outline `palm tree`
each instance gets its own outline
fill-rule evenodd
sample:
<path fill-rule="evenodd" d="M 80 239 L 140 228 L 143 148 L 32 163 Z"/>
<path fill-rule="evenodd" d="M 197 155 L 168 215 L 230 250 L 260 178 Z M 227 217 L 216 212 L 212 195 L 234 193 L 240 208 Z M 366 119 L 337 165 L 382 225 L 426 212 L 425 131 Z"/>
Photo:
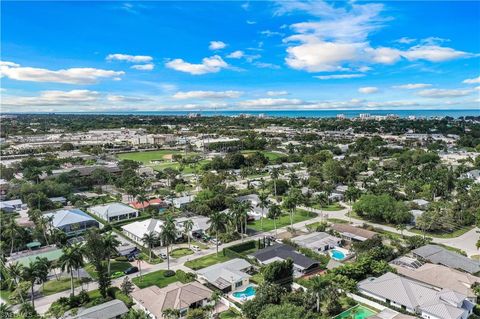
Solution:
<path fill-rule="evenodd" d="M 397 227 L 395 228 L 399 231 L 400 231 L 402 237 L 404 237 L 404 234 L 403 233 L 406 228 L 406 225 L 404 224 L 399 224 L 395 226 Z"/>
<path fill-rule="evenodd" d="M 312 291 L 315 296 L 316 302 L 316 311 L 320 313 L 320 303 L 322 298 L 324 297 L 328 283 L 323 277 L 317 276 L 313 276 L 311 284 L 312 282 L 311 289 Z"/>
<path fill-rule="evenodd" d="M 6 269 L 9 276 L 11 280 L 10 285 L 12 287 L 17 287 L 20 280 L 22 276 L 23 270 L 23 266 L 17 262 L 16 262 L 9 264 Z M 22 301 L 23 303 L 24 301 L 23 294 L 19 294 Z"/>
<path fill-rule="evenodd" d="M 162 243 L 162 244 L 166 246 L 167 258 L 167 269 L 170 269 L 170 257 L 169 246 L 175 242 L 178 233 L 176 227 L 174 220 L 172 216 L 167 216 L 165 222 L 161 227 L 161 231 L 160 236 Z"/>
<path fill-rule="evenodd" d="M 11 216 L 9 216 L 6 220 L 6 222 L 4 226 L 3 224 L 3 229 L 2 231 L 5 236 L 10 238 L 10 255 L 13 254 L 14 247 L 15 241 L 18 236 L 20 228 L 17 223 L 15 219 Z"/>
<path fill-rule="evenodd" d="M 263 232 L 263 226 L 264 210 L 269 207 L 269 203 L 268 196 L 265 192 L 263 192 L 259 195 L 259 199 L 260 201 L 259 206 L 262 210 L 261 223 L 261 229 Z"/>
<path fill-rule="evenodd" d="M 225 214 L 224 214 L 220 212 L 215 212 L 210 215 L 210 219 L 208 221 L 213 232 L 214 231 L 215 232 L 216 240 L 216 254 L 218 257 L 218 233 L 225 228 Z"/>
<path fill-rule="evenodd" d="M 320 212 L 322 219 L 323 217 L 323 207 L 327 206 L 328 204 L 328 197 L 326 193 L 324 192 L 320 192 L 322 193 L 317 194 L 315 198 L 316 201 L 320 207 Z"/>
<path fill-rule="evenodd" d="M 180 318 L 180 310 L 178 309 L 169 308 L 162 311 L 162 316 L 167 319 L 176 319 Z"/>
<path fill-rule="evenodd" d="M 43 234 L 46 244 L 47 245 L 49 245 L 48 237 L 47 232 L 48 231 L 53 220 L 53 216 L 45 217 L 47 216 L 41 216 L 38 221 L 39 227 L 41 230 Z"/>
<path fill-rule="evenodd" d="M 50 261 L 45 257 L 37 257 L 38 266 L 39 280 L 42 284 L 42 289 L 44 288 L 44 284 L 48 279 L 48 275 L 52 267 L 52 262 Z"/>
<path fill-rule="evenodd" d="M 137 196 L 137 201 L 141 203 L 142 207 L 141 209 L 143 213 L 145 209 L 144 203 L 147 203 L 149 200 L 147 196 L 146 197 L 146 192 L 143 190 L 141 190 L 139 194 Z"/>
<path fill-rule="evenodd" d="M 10 306 L 11 305 L 9 305 L 5 303 L 1 303 L 0 306 L 0 318 L 13 318 L 14 313 L 13 312 Z"/>
<path fill-rule="evenodd" d="M 213 302 L 213 308 L 214 316 L 216 313 L 216 306 L 217 304 L 220 300 L 222 296 L 221 292 L 220 292 L 217 290 L 215 290 L 212 295 L 211 298 L 211 299 Z"/>
<path fill-rule="evenodd" d="M 117 254 L 117 248 L 121 243 L 112 232 L 109 232 L 103 236 L 103 240 L 105 252 L 108 257 L 107 266 L 108 270 L 108 274 L 110 275 L 111 263 L 111 259 L 112 255 Z"/>
<path fill-rule="evenodd" d="M 73 245 L 62 248 L 62 255 L 59 260 L 59 264 L 62 271 L 66 270 L 70 273 L 71 279 L 71 291 L 72 297 L 74 294 L 74 277 L 73 275 L 74 271 L 82 267 L 84 263 L 83 256 L 83 250 L 79 243 Z"/>
<path fill-rule="evenodd" d="M 144 278 L 142 276 L 142 270 L 141 265 L 144 258 L 141 254 L 136 257 L 137 263 L 137 265 L 139 269 L 139 273 L 140 279 Z"/>
<path fill-rule="evenodd" d="M 194 224 L 192 220 L 190 219 L 189 219 L 185 221 L 183 225 L 184 226 L 184 230 L 185 234 L 187 236 L 188 242 L 188 246 L 190 250 L 190 232 L 192 231 Z"/>
<path fill-rule="evenodd" d="M 275 234 L 277 235 L 277 230 L 276 219 L 281 216 L 282 213 L 280 208 L 277 204 L 273 204 L 270 206 L 269 213 L 269 218 L 272 218 L 274 223 Z"/>
<path fill-rule="evenodd" d="M 158 237 L 155 232 L 151 231 L 148 233 L 144 234 L 143 238 L 142 236 L 142 241 L 149 249 L 149 260 L 151 263 L 152 255 L 152 250 L 155 245 L 157 245 L 158 241 Z"/>
<path fill-rule="evenodd" d="M 122 316 L 122 319 L 149 319 L 152 317 L 145 312 L 143 310 L 131 308 L 128 313 Z"/>
<path fill-rule="evenodd" d="M 34 300 L 35 299 L 34 292 L 34 287 L 35 283 L 39 278 L 38 265 L 37 261 L 32 261 L 34 262 L 30 262 L 28 266 L 24 266 L 22 274 L 22 279 L 29 282 L 31 287 L 31 301 L 33 309 L 35 309 L 35 305 Z"/>
<path fill-rule="evenodd" d="M 279 177 L 279 170 L 277 168 L 273 168 L 270 173 L 270 176 L 273 181 L 274 185 L 274 191 L 275 199 L 277 196 L 277 184 L 276 184 Z"/>

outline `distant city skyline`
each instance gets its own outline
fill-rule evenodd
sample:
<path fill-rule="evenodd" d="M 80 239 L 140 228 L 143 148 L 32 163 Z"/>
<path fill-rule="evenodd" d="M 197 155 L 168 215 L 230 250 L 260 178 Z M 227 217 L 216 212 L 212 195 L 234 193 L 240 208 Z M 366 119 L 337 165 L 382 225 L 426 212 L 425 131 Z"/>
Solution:
<path fill-rule="evenodd" d="M 414 1 L 357 2 L 353 1 L 207 2 L 127 2 L 115 1 L 93 2 L 22 2 L 2 1 L 1 6 L 2 29 L 1 46 L 1 112 L 75 112 L 255 110 L 393 110 L 443 109 L 447 110 L 480 109 L 480 2 Z"/>

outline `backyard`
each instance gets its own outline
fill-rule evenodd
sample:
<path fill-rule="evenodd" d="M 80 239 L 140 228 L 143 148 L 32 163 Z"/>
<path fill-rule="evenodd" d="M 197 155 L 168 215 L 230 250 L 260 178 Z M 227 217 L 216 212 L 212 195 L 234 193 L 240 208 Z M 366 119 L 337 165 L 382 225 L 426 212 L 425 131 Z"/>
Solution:
<path fill-rule="evenodd" d="M 174 282 L 179 281 L 179 279 L 175 273 L 171 276 L 168 276 L 168 270 L 160 270 L 151 273 L 133 278 L 132 282 L 140 288 L 145 288 L 150 286 L 155 285 L 160 288 L 165 287 Z M 167 273 L 167 276 L 164 275 Z"/>
<path fill-rule="evenodd" d="M 125 270 L 133 266 L 132 265 L 131 263 L 125 261 L 121 261 L 111 260 L 111 266 L 110 264 L 111 269 L 111 273 L 112 275 L 116 273 L 122 273 L 122 276 Z M 92 264 L 87 264 L 84 268 L 87 273 L 94 279 L 98 279 L 98 277 L 94 267 Z M 117 277 L 119 276 L 115 276 L 113 277 Z"/>
<path fill-rule="evenodd" d="M 231 258 L 223 255 L 223 252 L 219 251 L 218 255 L 217 257 L 216 253 L 205 256 L 194 260 L 188 261 L 185 264 L 185 266 L 193 270 L 196 270 L 204 268 L 212 265 L 230 260 Z"/>
<path fill-rule="evenodd" d="M 263 228 L 261 220 L 256 220 L 252 222 L 248 223 L 247 227 L 254 230 L 259 231 L 270 231 L 275 229 L 274 224 L 274 219 L 264 218 L 263 221 Z M 318 216 L 317 214 L 303 210 L 297 210 L 293 217 L 293 224 L 300 222 L 311 219 Z M 277 229 L 283 227 L 290 225 L 290 213 L 285 213 L 276 220 Z"/>

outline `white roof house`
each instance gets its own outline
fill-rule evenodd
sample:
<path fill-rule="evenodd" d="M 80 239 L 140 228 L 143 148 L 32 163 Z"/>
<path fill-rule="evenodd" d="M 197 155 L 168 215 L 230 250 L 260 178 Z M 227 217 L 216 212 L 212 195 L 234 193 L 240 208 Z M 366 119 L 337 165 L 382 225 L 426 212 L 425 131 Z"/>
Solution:
<path fill-rule="evenodd" d="M 157 234 L 161 234 L 161 227 L 164 223 L 163 221 L 156 219 L 150 219 L 140 221 L 136 221 L 122 226 L 123 232 L 130 238 L 136 242 L 142 244 L 142 239 L 144 235 L 153 232 Z"/>
<path fill-rule="evenodd" d="M 195 216 L 191 217 L 183 217 L 175 219 L 175 223 L 177 227 L 177 229 L 183 233 L 184 231 L 184 225 L 185 221 L 190 220 L 194 223 L 193 224 L 191 232 L 203 232 L 207 230 L 210 226 L 209 222 L 208 224 L 209 219 L 208 217 L 200 216 Z"/>
<path fill-rule="evenodd" d="M 358 284 L 358 291 L 367 296 L 386 303 L 395 308 L 402 308 L 411 313 L 419 315 L 424 318 L 439 319 L 466 319 L 472 312 L 474 304 L 466 298 L 466 296 L 448 289 L 437 290 L 431 287 L 389 272 L 377 278 L 369 278 L 363 281 Z"/>
<path fill-rule="evenodd" d="M 138 217 L 138 210 L 134 209 L 127 205 L 120 203 L 110 203 L 106 204 L 100 205 L 90 207 L 89 210 L 91 213 L 107 221 L 112 222 Z"/>
<path fill-rule="evenodd" d="M 0 201 L 0 209 L 5 211 L 7 212 L 11 212 L 22 209 L 23 203 L 21 199 L 14 199 L 16 200 Z"/>
<path fill-rule="evenodd" d="M 248 284 L 250 276 L 248 273 L 244 272 L 253 266 L 244 259 L 236 258 L 219 264 L 217 264 L 198 270 L 197 274 L 199 278 L 204 280 L 223 291 L 228 291 L 237 289 Z"/>
<path fill-rule="evenodd" d="M 340 245 L 341 239 L 324 232 L 314 232 L 307 234 L 303 235 L 290 239 L 294 242 L 300 246 L 303 247 L 318 251 L 324 251 L 335 247 Z"/>
<path fill-rule="evenodd" d="M 178 208 L 180 208 L 190 203 L 194 200 L 195 196 L 196 195 L 187 195 L 189 196 L 184 196 L 171 199 L 166 201 L 169 202 L 175 207 Z"/>
<path fill-rule="evenodd" d="M 80 310 L 77 315 L 71 317 L 69 316 L 66 318 L 73 319 L 110 319 L 117 318 L 124 314 L 126 314 L 129 310 L 125 304 L 121 301 L 117 299 L 95 306 Z"/>

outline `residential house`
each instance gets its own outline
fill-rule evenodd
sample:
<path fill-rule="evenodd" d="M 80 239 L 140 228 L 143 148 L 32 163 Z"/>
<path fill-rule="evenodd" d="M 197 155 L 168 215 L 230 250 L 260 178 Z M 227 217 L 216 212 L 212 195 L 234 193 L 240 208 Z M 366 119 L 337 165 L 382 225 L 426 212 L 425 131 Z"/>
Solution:
<path fill-rule="evenodd" d="M 430 203 L 429 201 L 422 199 L 416 199 L 411 202 L 417 207 L 423 210 L 427 209 Z"/>
<path fill-rule="evenodd" d="M 166 206 L 166 204 L 163 200 L 158 198 L 153 198 L 155 199 L 150 199 L 144 202 L 134 201 L 130 202 L 129 205 L 133 208 L 137 210 L 140 210 L 145 209 L 149 207 L 152 207 L 156 209 L 159 209 Z"/>
<path fill-rule="evenodd" d="M 69 237 L 75 236 L 83 233 L 87 230 L 94 227 L 99 229 L 100 223 L 96 220 L 84 212 L 79 209 L 62 209 L 56 211 L 44 214 L 46 217 L 50 217 L 52 219 L 51 223 L 53 227 L 61 230 Z"/>
<path fill-rule="evenodd" d="M 260 263 L 264 265 L 271 263 L 275 261 L 283 261 L 288 259 L 292 259 L 294 268 L 294 275 L 298 277 L 305 274 L 308 274 L 317 270 L 319 266 L 318 262 L 295 251 L 295 249 L 289 245 L 279 244 L 274 244 L 274 245 L 261 249 L 254 253 L 249 256 L 254 258 Z"/>
<path fill-rule="evenodd" d="M 48 199 L 55 204 L 57 204 L 66 205 L 67 203 L 67 199 L 64 197 L 52 197 Z"/>
<path fill-rule="evenodd" d="M 364 241 L 373 238 L 378 233 L 357 227 L 347 224 L 333 224 L 330 228 L 339 233 L 341 237 L 346 239 L 350 241 Z"/>
<path fill-rule="evenodd" d="M 174 206 L 174 207 L 179 209 L 184 207 L 193 201 L 195 197 L 195 195 L 187 195 L 189 196 L 185 196 L 174 198 L 170 200 L 168 200 L 169 203 Z"/>
<path fill-rule="evenodd" d="M 124 204 L 120 203 L 109 203 L 107 204 L 99 205 L 90 207 L 89 210 L 91 213 L 109 222 L 114 222 L 138 217 L 138 210 Z"/>
<path fill-rule="evenodd" d="M 129 311 L 126 305 L 121 300 L 115 299 L 92 307 L 79 310 L 77 314 L 72 316 L 67 316 L 66 319 L 115 319 L 120 318 Z"/>
<path fill-rule="evenodd" d="M 398 308 L 426 319 L 466 319 L 471 314 L 475 305 L 467 299 L 465 295 L 455 292 L 449 289 L 443 289 L 439 291 L 429 286 L 406 278 L 390 272 L 389 272 L 377 278 L 369 278 L 358 283 L 358 292 L 366 296 L 387 304 L 393 308 Z"/>
<path fill-rule="evenodd" d="M 476 170 L 472 170 L 463 174 L 462 177 L 465 178 L 470 179 L 477 183 L 480 183 L 480 170 L 478 169 L 474 169 Z"/>
<path fill-rule="evenodd" d="M 412 250 L 412 254 L 417 258 L 422 260 L 431 262 L 431 263 L 443 265 L 450 268 L 461 270 L 468 273 L 473 274 L 480 272 L 480 261 L 476 261 L 465 256 L 459 254 L 455 252 L 450 251 L 440 246 L 436 245 L 429 244 L 416 249 Z"/>
<path fill-rule="evenodd" d="M 199 280 L 207 282 L 226 293 L 240 289 L 249 284 L 250 275 L 247 273 L 252 267 L 252 265 L 244 259 L 236 258 L 219 264 L 217 264 L 201 269 L 196 272 Z"/>
<path fill-rule="evenodd" d="M 321 252 L 326 251 L 340 245 L 342 240 L 340 238 L 336 237 L 324 232 L 314 232 L 307 234 L 303 235 L 290 239 L 295 243 L 302 247 L 310 249 L 316 251 Z"/>
<path fill-rule="evenodd" d="M 396 269 L 398 274 L 407 278 L 430 285 L 439 289 L 449 289 L 464 295 L 475 304 L 477 300 L 476 293 L 472 290 L 472 286 L 480 283 L 480 277 L 474 276 L 470 274 L 447 267 L 442 265 L 427 263 L 417 268 L 408 267 L 404 265 L 399 265 L 393 262 L 392 261 L 392 266 Z"/>
<path fill-rule="evenodd" d="M 5 179 L 0 179 L 0 200 L 4 200 L 7 194 L 8 190 L 10 186 L 9 182 Z"/>
<path fill-rule="evenodd" d="M 140 221 L 136 221 L 122 226 L 123 233 L 128 237 L 134 241 L 138 243 L 143 245 L 142 239 L 144 235 L 154 231 L 157 235 L 161 233 L 161 227 L 164 223 L 163 221 L 156 219 L 151 218 L 144 220 Z"/>
<path fill-rule="evenodd" d="M 21 199 L 13 199 L 15 200 L 1 201 L 0 204 L 0 210 L 7 213 L 11 213 L 19 211 L 23 209 L 26 209 L 26 204 L 24 205 Z"/>
<path fill-rule="evenodd" d="M 154 285 L 149 287 L 132 292 L 131 296 L 137 305 L 148 313 L 154 319 L 163 319 L 163 311 L 167 309 L 174 309 L 179 310 L 181 319 L 185 317 L 189 309 L 201 307 L 207 305 L 213 293 L 213 291 L 207 288 L 196 281 L 184 284 L 176 282 L 164 288 L 160 288 Z"/>
<path fill-rule="evenodd" d="M 248 194 L 250 195 L 241 196 L 237 197 L 237 200 L 241 202 L 245 202 L 247 201 L 251 203 L 252 209 L 247 212 L 248 215 L 256 220 L 257 220 L 261 219 L 262 215 L 265 217 L 268 215 L 268 209 L 266 206 L 263 210 L 260 206 L 260 199 L 258 195 L 256 194 Z"/>

